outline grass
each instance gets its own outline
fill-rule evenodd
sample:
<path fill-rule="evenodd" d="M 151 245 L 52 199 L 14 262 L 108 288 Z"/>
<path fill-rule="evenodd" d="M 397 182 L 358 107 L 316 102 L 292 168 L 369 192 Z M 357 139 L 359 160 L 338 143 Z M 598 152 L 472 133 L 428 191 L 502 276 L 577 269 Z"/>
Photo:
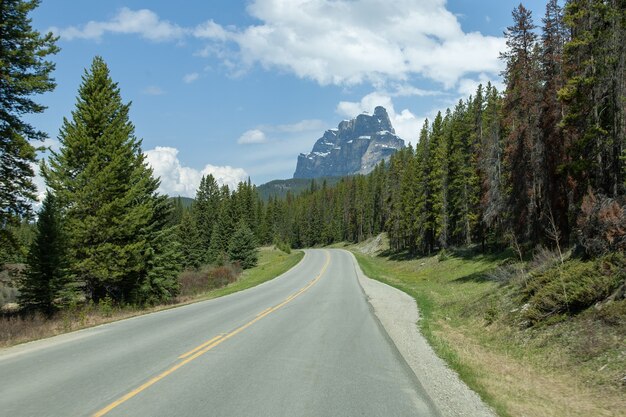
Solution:
<path fill-rule="evenodd" d="M 256 267 L 243 271 L 236 281 L 226 286 L 197 294 L 178 297 L 170 303 L 147 308 L 142 308 L 131 306 L 115 306 L 105 302 L 96 305 L 90 304 L 83 306 L 70 308 L 60 312 L 50 320 L 38 315 L 24 319 L 19 317 L 7 318 L 0 318 L 0 347 L 7 347 L 26 342 L 53 336 L 68 332 L 128 318 L 223 296 L 250 288 L 277 277 L 297 264 L 305 254 L 300 251 L 294 251 L 290 255 L 276 249 L 266 247 L 259 250 L 259 261 Z"/>
<path fill-rule="evenodd" d="M 619 416 L 626 407 L 626 386 L 622 381 L 626 367 L 626 313 L 608 314 L 614 320 L 602 321 L 602 315 L 592 308 L 558 323 L 532 327 L 517 325 L 512 318 L 519 307 L 519 286 L 497 282 L 490 278 L 488 272 L 492 271 L 508 258 L 508 254 L 486 255 L 450 252 L 444 257 L 433 256 L 415 259 L 365 255 L 355 246 L 347 248 L 352 250 L 366 275 L 402 290 L 415 298 L 420 308 L 420 328 L 435 350 L 459 375 L 462 379 L 502 416 Z M 620 303 L 614 303 L 613 309 L 625 309 Z M 623 319 L 614 321 L 615 316 Z"/>

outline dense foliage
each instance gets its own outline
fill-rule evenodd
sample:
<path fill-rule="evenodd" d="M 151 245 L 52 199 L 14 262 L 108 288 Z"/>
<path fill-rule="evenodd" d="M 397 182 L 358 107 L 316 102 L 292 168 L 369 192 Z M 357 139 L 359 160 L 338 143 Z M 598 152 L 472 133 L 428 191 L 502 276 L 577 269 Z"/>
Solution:
<path fill-rule="evenodd" d="M 22 219 L 29 217 L 31 203 L 35 197 L 36 188 L 33 182 L 34 171 L 32 166 L 36 161 L 36 149 L 29 141 L 45 139 L 46 135 L 31 125 L 24 116 L 43 112 L 45 107 L 33 100 L 32 96 L 53 90 L 56 85 L 51 75 L 55 65 L 46 57 L 57 52 L 56 39 L 51 33 L 43 36 L 32 28 L 28 14 L 39 5 L 39 0 L 2 0 L 0 4 L 0 260 L 11 258 L 14 254 L 12 250 L 18 243 L 11 227 L 19 224 Z"/>

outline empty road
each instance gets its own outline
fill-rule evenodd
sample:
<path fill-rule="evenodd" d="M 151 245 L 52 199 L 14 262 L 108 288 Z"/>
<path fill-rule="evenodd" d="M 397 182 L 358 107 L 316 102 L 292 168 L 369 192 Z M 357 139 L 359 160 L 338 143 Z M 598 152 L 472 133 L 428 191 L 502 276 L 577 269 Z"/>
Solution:
<path fill-rule="evenodd" d="M 220 298 L 117 322 L 7 349 L 0 350 L 0 416 L 56 416 L 130 416 L 134 417 L 211 416 L 237 417 L 254 416 L 333 416 L 433 416 L 437 415 L 414 375 L 402 359 L 373 314 L 357 279 L 352 256 L 343 250 L 310 250 L 296 267 L 279 277 L 254 288 Z"/>

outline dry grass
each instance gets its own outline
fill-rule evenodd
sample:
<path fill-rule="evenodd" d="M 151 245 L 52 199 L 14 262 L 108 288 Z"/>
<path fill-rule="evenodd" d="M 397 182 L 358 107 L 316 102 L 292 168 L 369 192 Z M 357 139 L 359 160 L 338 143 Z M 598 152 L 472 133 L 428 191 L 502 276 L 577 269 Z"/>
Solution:
<path fill-rule="evenodd" d="M 570 372 L 559 372 L 552 369 L 538 369 L 520 360 L 513 354 L 508 354 L 485 347 L 465 330 L 453 327 L 444 322 L 438 322 L 441 330 L 435 331 L 435 336 L 445 340 L 448 344 L 453 346 L 460 360 L 474 370 L 476 382 L 503 406 L 511 416 L 538 417 L 560 417 L 619 416 L 626 408 L 626 398 L 621 390 L 608 387 L 601 389 L 593 388 Z"/>

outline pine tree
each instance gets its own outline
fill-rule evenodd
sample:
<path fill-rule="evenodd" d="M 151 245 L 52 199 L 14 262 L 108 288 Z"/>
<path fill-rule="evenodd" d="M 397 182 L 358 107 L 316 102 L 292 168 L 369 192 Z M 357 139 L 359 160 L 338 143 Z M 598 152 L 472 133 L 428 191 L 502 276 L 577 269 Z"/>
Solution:
<path fill-rule="evenodd" d="M 496 88 L 488 83 L 486 91 L 486 104 L 482 119 L 484 140 L 480 155 L 479 167 L 483 173 L 483 180 L 481 193 L 482 197 L 481 203 L 485 228 L 496 234 L 502 232 L 506 206 L 505 202 L 504 179 L 504 159 L 501 119 L 501 98 Z"/>
<path fill-rule="evenodd" d="M 565 115 L 562 122 L 566 137 L 569 159 L 567 166 L 573 186 L 574 202 L 579 204 L 589 187 L 609 196 L 616 196 L 624 192 L 623 186 L 626 167 L 622 158 L 626 144 L 626 110 L 624 104 L 626 93 L 626 10 L 623 0 L 571 0 L 566 3 L 564 21 L 571 34 L 571 39 L 565 44 L 563 61 L 565 85 L 559 92 L 559 98 L 563 102 Z"/>
<path fill-rule="evenodd" d="M 428 254 L 433 251 L 435 244 L 435 214 L 433 210 L 433 201 L 431 177 L 432 165 L 430 142 L 430 130 L 429 121 L 426 120 L 420 132 L 419 142 L 416 148 L 416 160 L 417 170 L 415 180 L 415 185 L 417 189 L 416 203 L 414 208 L 416 237 L 416 244 L 417 248 L 420 252 Z"/>
<path fill-rule="evenodd" d="M 95 57 L 89 71 L 85 72 L 79 91 L 76 108 L 70 120 L 65 119 L 59 137 L 61 149 L 51 155 L 49 168 L 45 167 L 44 174 L 48 184 L 57 193 L 66 222 L 72 275 L 85 284 L 89 296 L 96 301 L 108 295 L 117 301 L 136 302 L 154 301 L 151 286 L 156 283 L 151 272 L 160 267 L 166 255 L 173 252 L 167 246 L 176 240 L 163 237 L 164 233 L 171 237 L 173 230 L 166 225 L 171 215 L 171 207 L 163 196 L 157 194 L 158 180 L 154 179 L 141 150 L 141 141 L 134 136 L 134 127 L 128 116 L 130 105 L 122 103 L 119 87 L 112 80 L 107 66 L 100 57 Z M 160 280 L 172 286 L 175 268 L 169 268 Z M 159 297 L 166 298 L 176 291 L 173 286 L 170 290 L 159 289 Z"/>
<path fill-rule="evenodd" d="M 431 167 L 429 175 L 429 187 L 432 191 L 432 208 L 434 212 L 434 229 L 436 240 L 441 248 L 447 247 L 449 240 L 449 172 L 448 168 L 449 158 L 449 132 L 451 115 L 448 109 L 444 119 L 439 111 L 434 120 L 429 142 L 430 147 L 429 151 L 431 159 L 430 163 Z"/>
<path fill-rule="evenodd" d="M 66 242 L 60 220 L 60 215 L 54 195 L 48 191 L 45 197 L 38 218 L 35 237 L 31 245 L 28 256 L 28 270 L 21 283 L 19 301 L 26 310 L 39 311 L 49 316 L 59 307 L 55 301 L 67 290 L 70 282 L 67 272 Z"/>
<path fill-rule="evenodd" d="M 179 243 L 182 257 L 182 266 L 186 268 L 191 268 L 195 269 L 200 267 L 205 260 L 206 253 L 203 249 L 202 241 L 196 221 L 194 217 L 188 209 L 183 214 L 177 230 L 177 239 Z"/>
<path fill-rule="evenodd" d="M 258 252 L 256 248 L 257 243 L 253 233 L 244 220 L 241 220 L 237 229 L 231 238 L 228 247 L 228 257 L 231 262 L 238 262 L 244 270 L 254 267 L 258 261 Z"/>
<path fill-rule="evenodd" d="M 54 63 L 45 59 L 50 55 L 56 54 L 59 50 L 55 44 L 57 39 L 50 33 L 42 35 L 31 27 L 31 21 L 28 16 L 39 4 L 38 0 L 27 1 L 21 0 L 2 0 L 0 4 L 0 244 L 0 252 L 11 246 L 15 246 L 14 238 L 8 226 L 19 224 L 20 218 L 30 216 L 30 202 L 35 199 L 36 188 L 33 182 L 34 174 L 32 164 L 36 162 L 36 149 L 29 141 L 46 139 L 46 134 L 32 126 L 23 116 L 30 114 L 42 113 L 46 107 L 34 101 L 31 96 L 54 90 L 56 85 L 51 75 L 55 67 Z"/>
<path fill-rule="evenodd" d="M 217 262 L 219 263 L 225 259 L 228 250 L 228 246 L 235 227 L 233 223 L 236 218 L 234 214 L 234 204 L 231 198 L 229 190 L 227 186 L 223 186 L 221 190 L 221 200 L 217 222 L 213 228 L 208 258 L 209 258 L 209 262 Z"/>
<path fill-rule="evenodd" d="M 221 196 L 219 186 L 212 174 L 207 176 L 203 176 L 199 187 L 196 193 L 195 199 L 191 211 L 199 239 L 195 243 L 199 245 L 197 249 L 202 253 L 202 262 L 209 262 L 209 250 L 211 242 L 211 237 L 214 226 L 218 219 Z"/>
<path fill-rule="evenodd" d="M 506 62 L 506 68 L 503 74 L 507 87 L 503 102 L 504 121 L 509 128 L 505 140 L 504 158 L 507 165 L 508 204 L 512 231 L 518 236 L 536 241 L 541 228 L 539 221 L 542 210 L 543 178 L 545 150 L 538 138 L 539 90 L 540 86 L 538 68 L 537 36 L 534 31 L 536 27 L 532 19 L 532 12 L 520 4 L 513 12 L 513 25 L 507 28 L 505 34 L 507 41 L 507 51 L 501 54 L 501 58 Z"/>
<path fill-rule="evenodd" d="M 558 91 L 564 86 L 563 71 L 563 49 L 567 36 L 563 20 L 563 11 L 556 0 L 549 0 L 546 6 L 546 11 L 543 21 L 541 41 L 541 76 L 542 80 L 540 112 L 539 117 L 539 140 L 545 152 L 544 162 L 546 166 L 539 172 L 545 176 L 542 180 L 545 185 L 541 197 L 548 208 L 543 213 L 542 225 L 545 231 L 552 219 L 564 238 L 570 235 L 570 227 L 568 219 L 568 200 L 567 177 L 564 168 L 567 164 L 565 137 L 560 124 L 564 108 L 558 98 Z"/>

